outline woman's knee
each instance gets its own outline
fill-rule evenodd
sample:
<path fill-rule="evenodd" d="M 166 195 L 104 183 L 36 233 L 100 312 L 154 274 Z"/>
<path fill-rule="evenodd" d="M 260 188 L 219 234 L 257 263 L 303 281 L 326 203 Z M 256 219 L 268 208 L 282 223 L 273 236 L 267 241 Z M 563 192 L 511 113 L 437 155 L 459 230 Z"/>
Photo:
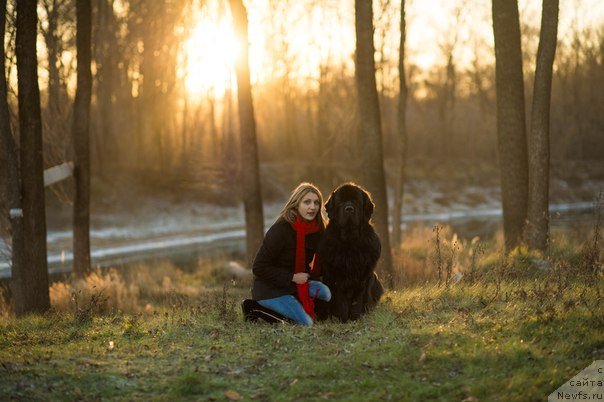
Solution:
<path fill-rule="evenodd" d="M 329 287 L 323 283 L 319 281 L 311 281 L 310 283 L 312 288 L 314 288 L 315 289 L 311 289 L 311 296 L 315 297 L 315 291 L 316 293 L 316 297 L 322 300 L 326 301 L 330 301 L 332 296 Z"/>
<path fill-rule="evenodd" d="M 321 282 L 319 286 L 320 286 L 318 294 L 318 298 L 325 301 L 330 301 L 332 296 L 331 291 L 328 286 L 322 283 Z"/>
<path fill-rule="evenodd" d="M 326 301 L 330 301 L 332 297 L 331 290 L 325 284 L 324 286 L 324 298 L 322 300 Z"/>
<path fill-rule="evenodd" d="M 314 323 L 312 318 L 307 314 L 304 315 L 304 316 L 299 319 L 298 323 L 305 326 L 312 326 Z"/>

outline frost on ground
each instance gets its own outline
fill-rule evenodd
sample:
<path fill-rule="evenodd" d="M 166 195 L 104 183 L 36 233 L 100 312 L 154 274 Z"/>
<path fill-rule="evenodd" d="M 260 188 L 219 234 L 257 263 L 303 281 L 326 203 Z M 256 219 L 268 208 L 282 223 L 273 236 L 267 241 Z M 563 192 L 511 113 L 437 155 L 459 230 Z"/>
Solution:
<path fill-rule="evenodd" d="M 232 195 L 229 203 L 205 202 L 185 190 L 164 192 L 142 191 L 135 186 L 117 186 L 108 190 L 104 188 L 101 195 L 95 195 L 93 190 L 93 204 L 91 208 L 91 244 L 94 261 L 113 261 L 152 253 L 168 255 L 170 250 L 203 246 L 213 248 L 228 242 L 242 249 L 244 232 L 244 218 L 243 207 L 233 202 Z M 497 226 L 501 215 L 501 196 L 495 169 L 489 168 L 474 179 L 470 166 L 467 174 L 451 177 L 447 166 L 423 166 L 422 174 L 415 173 L 405 186 L 403 209 L 404 226 L 415 224 L 431 225 L 437 222 L 446 223 L 473 219 L 475 226 L 488 226 L 490 231 Z M 604 176 L 597 174 L 588 175 L 582 170 L 577 168 L 577 175 L 571 176 L 563 169 L 559 169 L 550 182 L 550 200 L 553 211 L 562 211 L 566 209 L 583 210 L 590 209 L 599 192 L 604 190 Z M 50 265 L 69 265 L 72 244 L 71 207 L 68 203 L 60 202 L 50 191 L 47 200 L 48 252 Z M 265 229 L 271 225 L 287 198 L 287 186 L 283 185 L 277 196 L 264 205 Z M 6 276 L 9 271 L 10 252 L 5 242 L 0 239 L 0 276 Z M 321 188 L 326 199 L 331 189 Z"/>

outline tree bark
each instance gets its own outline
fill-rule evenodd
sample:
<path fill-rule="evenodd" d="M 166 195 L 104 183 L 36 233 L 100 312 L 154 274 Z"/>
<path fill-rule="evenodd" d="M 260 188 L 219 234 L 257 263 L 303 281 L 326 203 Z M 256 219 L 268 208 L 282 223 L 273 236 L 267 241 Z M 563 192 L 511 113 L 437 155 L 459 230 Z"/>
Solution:
<path fill-rule="evenodd" d="M 161 80 L 159 69 L 162 63 L 160 58 L 161 50 L 160 29 L 159 25 L 163 22 L 158 15 L 165 1 L 155 1 L 147 3 L 141 8 L 140 12 L 144 21 L 142 25 L 142 35 L 143 49 L 140 70 L 143 77 L 142 92 L 139 96 L 140 107 L 138 111 L 139 128 L 138 137 L 140 144 L 137 150 L 141 164 L 138 168 L 153 168 L 159 171 L 163 171 L 165 167 L 161 155 L 160 105 L 161 99 L 159 84 Z"/>
<path fill-rule="evenodd" d="M 95 138 L 100 142 L 99 147 L 104 157 L 114 163 L 121 163 L 121 156 L 118 152 L 119 148 L 115 130 L 119 125 L 119 116 L 123 109 L 116 108 L 112 99 L 115 95 L 117 99 L 116 88 L 120 85 L 116 85 L 118 70 L 118 66 L 116 50 L 118 46 L 116 35 L 117 26 L 113 9 L 113 0 L 100 0 L 98 4 L 97 24 L 98 28 L 96 32 L 94 45 L 95 51 L 94 58 L 96 62 L 96 70 L 95 79 L 97 83 L 96 96 L 100 121 L 100 131 Z M 101 177 L 108 173 L 100 170 Z M 99 164 L 100 169 L 105 166 Z M 127 132 L 122 126 L 122 131 Z"/>
<path fill-rule="evenodd" d="M 47 30 L 43 31 L 43 35 L 48 54 L 48 107 L 50 111 L 52 123 L 59 118 L 61 106 L 61 86 L 58 65 L 60 61 L 60 39 L 57 31 L 58 27 L 59 11 L 60 4 L 55 1 L 51 2 L 47 1 L 43 3 L 47 16 Z"/>
<path fill-rule="evenodd" d="M 392 244 L 394 248 L 398 248 L 402 240 L 401 235 L 402 216 L 404 189 L 407 157 L 407 139 L 406 112 L 408 93 L 405 71 L 405 55 L 406 27 L 405 0 L 401 0 L 399 61 L 398 67 L 399 73 L 399 95 L 397 119 L 399 154 L 398 175 L 396 179 L 393 212 L 393 219 Z"/>
<path fill-rule="evenodd" d="M 10 122 L 10 113 L 7 98 L 8 94 L 7 87 L 5 65 L 5 55 L 4 46 L 0 46 L 0 60 L 4 60 L 0 66 L 0 151 L 4 154 L 0 156 L 0 160 L 7 161 L 4 170 L 7 175 L 5 193 L 7 197 L 12 242 L 11 247 L 12 254 L 11 281 L 13 298 L 16 306 L 23 306 L 25 302 L 25 283 L 22 276 L 23 270 L 24 252 L 23 220 L 18 211 L 22 211 L 21 188 L 17 150 Z M 0 0 L 0 38 L 4 44 L 7 0 Z"/>
<path fill-rule="evenodd" d="M 236 32 L 242 45 L 239 57 L 236 64 L 236 72 L 238 92 L 238 103 L 240 127 L 242 196 L 244 205 L 246 228 L 246 245 L 247 261 L 250 267 L 255 254 L 259 248 L 264 235 L 263 214 L 259 173 L 259 163 L 253 102 L 251 88 L 248 55 L 248 27 L 247 12 L 242 0 L 229 0 L 230 7 Z"/>
<path fill-rule="evenodd" d="M 502 199 L 505 246 L 508 251 L 520 244 L 527 213 L 528 191 L 528 170 L 524 91 L 518 5 L 516 0 L 493 0 L 492 9 L 496 62 L 497 123 L 498 145 Z"/>
<path fill-rule="evenodd" d="M 18 0 L 17 5 L 17 20 L 16 49 L 18 88 L 20 147 L 20 170 L 22 182 L 23 234 L 27 242 L 23 260 L 22 271 L 18 276 L 20 291 L 24 297 L 20 300 L 23 304 L 16 304 L 16 314 L 21 315 L 32 312 L 44 312 L 50 307 L 46 244 L 45 199 L 43 177 L 43 159 L 40 97 L 38 83 L 36 43 L 37 35 L 37 0 Z"/>
<path fill-rule="evenodd" d="M 531 249 L 545 250 L 548 242 L 549 226 L 549 173 L 550 151 L 550 132 L 549 128 L 552 75 L 553 64 L 556 51 L 558 22 L 559 0 L 544 0 L 542 7 L 542 17 L 535 75 L 531 116 L 531 125 L 528 140 L 529 162 L 529 180 L 528 211 L 525 237 L 528 245 Z"/>
<path fill-rule="evenodd" d="M 92 78 L 91 69 L 91 0 L 77 0 L 76 5 L 77 31 L 76 36 L 77 58 L 77 87 L 74 104 L 72 132 L 73 137 L 75 161 L 74 175 L 75 181 L 75 193 L 73 215 L 73 252 L 74 256 L 73 263 L 73 273 L 78 276 L 82 276 L 90 270 L 90 137 L 89 132 L 90 110 Z"/>
<path fill-rule="evenodd" d="M 361 122 L 361 139 L 364 147 L 363 158 L 364 185 L 371 193 L 376 206 L 375 221 L 376 229 L 382 243 L 382 253 L 378 269 L 386 276 L 387 284 L 392 285 L 393 277 L 392 259 L 388 227 L 388 210 L 386 186 L 383 162 L 382 134 L 379 105 L 375 74 L 372 1 L 366 0 L 355 0 L 356 57 L 355 64 L 355 71 L 358 94 L 359 110 Z"/>

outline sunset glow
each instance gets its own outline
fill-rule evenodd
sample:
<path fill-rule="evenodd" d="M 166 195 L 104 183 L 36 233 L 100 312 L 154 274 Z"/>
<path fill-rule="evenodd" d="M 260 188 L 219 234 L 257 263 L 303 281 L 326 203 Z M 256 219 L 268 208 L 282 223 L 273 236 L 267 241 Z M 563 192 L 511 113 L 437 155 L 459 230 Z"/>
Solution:
<path fill-rule="evenodd" d="M 292 85 L 309 88 L 316 87 L 322 66 L 330 66 L 337 69 L 344 68 L 350 75 L 354 74 L 355 35 L 354 30 L 354 2 L 350 0 L 317 4 L 311 1 L 287 2 L 273 2 L 269 0 L 246 2 L 248 8 L 249 62 L 252 85 L 260 85 L 285 76 Z M 420 81 L 428 76 L 430 70 L 443 67 L 447 59 L 445 52 L 454 36 L 458 38 L 453 51 L 457 68 L 464 69 L 477 62 L 481 65 L 492 65 L 494 61 L 490 2 L 482 0 L 469 0 L 465 2 L 445 2 L 441 0 L 410 2 L 407 7 L 407 67 L 416 66 L 415 77 Z M 193 99 L 205 96 L 222 97 L 227 89 L 235 87 L 234 64 L 240 46 L 233 32 L 229 6 L 216 0 L 207 0 L 196 10 L 190 35 L 183 48 L 181 75 L 184 79 L 187 95 Z M 380 32 L 381 28 L 376 29 L 376 60 L 385 62 L 383 84 L 396 89 L 398 79 L 399 11 L 394 5 L 388 16 L 387 33 Z M 604 18 L 604 3 L 590 0 L 593 6 L 589 15 L 576 11 L 570 3 L 561 4 L 559 40 L 564 43 L 572 35 L 566 34 L 574 22 L 579 26 L 596 25 Z M 540 17 L 540 3 L 534 0 L 520 1 L 521 20 L 538 25 Z M 376 23 L 385 21 L 378 6 L 374 4 L 374 19 Z M 538 36 L 528 38 L 533 46 Z M 459 17 L 455 17 L 458 9 Z"/>
<path fill-rule="evenodd" d="M 303 12 L 305 6 L 301 4 L 292 6 L 304 17 L 291 19 L 296 14 L 287 9 L 271 10 L 267 2 L 258 1 L 248 8 L 249 61 L 252 84 L 263 83 L 280 76 L 287 74 L 288 78 L 299 85 L 310 85 L 319 76 L 320 66 L 328 63 L 340 66 L 344 63 L 352 69 L 352 58 L 354 50 L 354 36 L 350 34 L 353 21 L 341 4 L 324 7 L 313 7 L 313 11 L 307 15 Z M 182 67 L 181 73 L 185 80 L 185 86 L 189 97 L 194 98 L 211 93 L 213 97 L 221 97 L 228 88 L 236 87 L 234 72 L 234 63 L 241 46 L 233 31 L 230 13 L 226 10 L 220 8 L 218 2 L 208 1 L 198 12 L 190 35 L 183 46 Z M 268 11 L 282 13 L 279 17 L 267 20 Z M 271 30 L 277 30 L 278 34 L 270 35 Z"/>
<path fill-rule="evenodd" d="M 191 96 L 197 96 L 211 91 L 214 97 L 221 97 L 234 79 L 232 78 L 234 62 L 236 58 L 239 46 L 230 23 L 225 17 L 217 21 L 205 20 L 194 28 L 190 37 L 184 45 L 185 53 L 185 83 L 187 91 Z"/>

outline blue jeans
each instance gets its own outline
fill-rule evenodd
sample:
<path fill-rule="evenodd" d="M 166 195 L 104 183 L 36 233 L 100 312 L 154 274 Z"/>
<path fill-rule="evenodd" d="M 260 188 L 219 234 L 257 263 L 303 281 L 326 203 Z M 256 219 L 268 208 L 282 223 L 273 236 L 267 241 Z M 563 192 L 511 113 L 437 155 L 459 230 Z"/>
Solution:
<path fill-rule="evenodd" d="M 284 295 L 279 297 L 270 299 L 260 300 L 257 301 L 260 305 L 291 319 L 297 323 L 304 325 L 311 326 L 313 322 L 312 318 L 307 314 L 299 301 L 292 295 Z M 331 299 L 331 291 L 326 285 L 318 281 L 309 281 L 310 296 L 314 296 L 318 290 L 317 298 L 321 300 L 328 301 Z"/>

